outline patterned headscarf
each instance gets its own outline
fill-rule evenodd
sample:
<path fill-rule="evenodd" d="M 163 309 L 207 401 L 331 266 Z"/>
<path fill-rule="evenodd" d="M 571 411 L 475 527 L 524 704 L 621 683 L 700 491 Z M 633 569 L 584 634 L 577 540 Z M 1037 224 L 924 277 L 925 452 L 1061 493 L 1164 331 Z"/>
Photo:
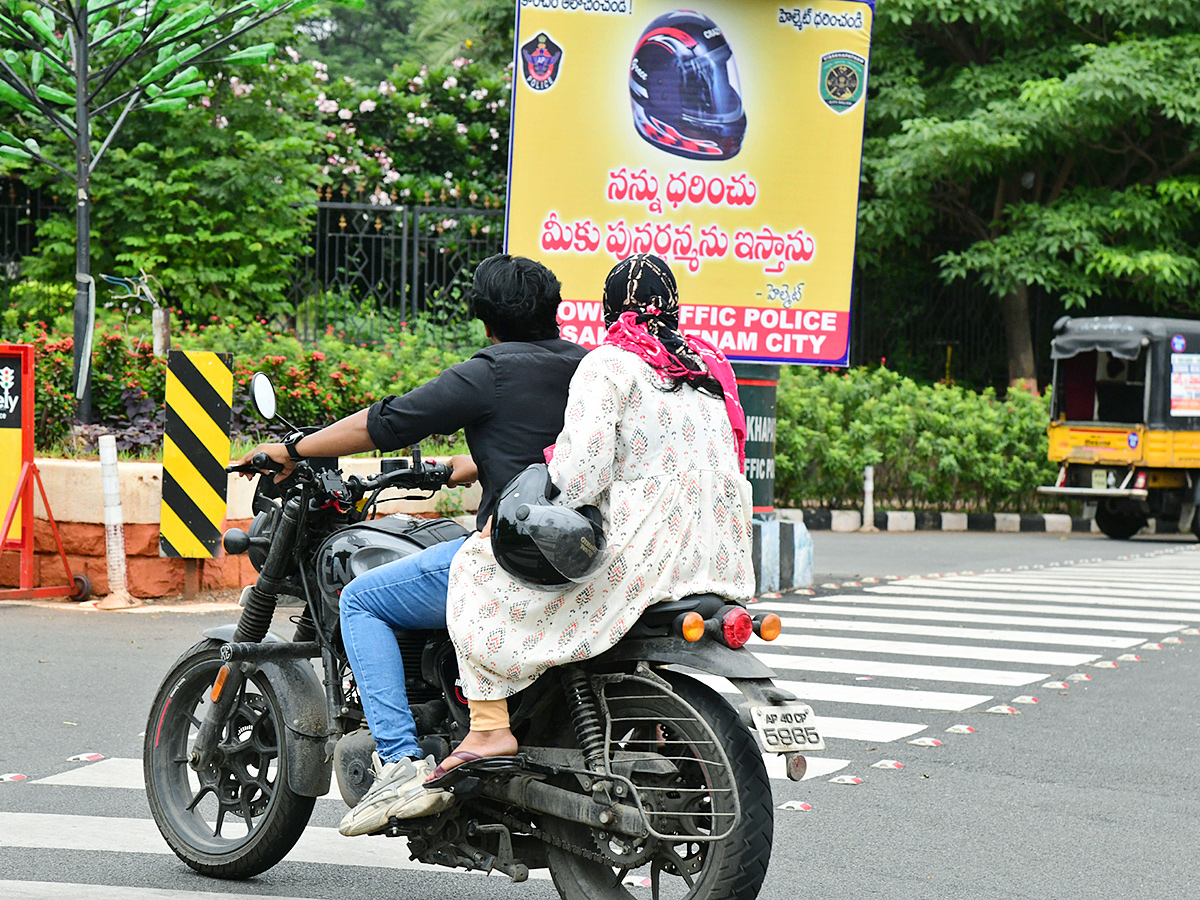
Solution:
<path fill-rule="evenodd" d="M 666 376 L 707 389 L 723 397 L 734 434 L 740 469 L 744 471 L 746 424 L 732 368 L 723 354 L 715 347 L 697 336 L 679 333 L 679 301 L 677 284 L 666 262 L 655 256 L 642 254 L 627 258 L 612 269 L 605 281 L 603 304 L 605 321 L 609 328 L 605 341 L 635 354 Z"/>

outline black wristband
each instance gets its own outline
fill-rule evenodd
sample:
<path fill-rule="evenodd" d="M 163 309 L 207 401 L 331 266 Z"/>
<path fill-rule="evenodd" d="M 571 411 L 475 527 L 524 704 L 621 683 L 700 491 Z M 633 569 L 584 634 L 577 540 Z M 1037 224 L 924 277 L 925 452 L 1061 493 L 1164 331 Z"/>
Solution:
<path fill-rule="evenodd" d="M 299 441 L 303 439 L 303 434 L 301 436 L 289 441 L 286 441 L 282 444 L 288 453 L 290 459 L 294 462 L 300 461 L 304 458 L 299 452 L 297 446 Z"/>

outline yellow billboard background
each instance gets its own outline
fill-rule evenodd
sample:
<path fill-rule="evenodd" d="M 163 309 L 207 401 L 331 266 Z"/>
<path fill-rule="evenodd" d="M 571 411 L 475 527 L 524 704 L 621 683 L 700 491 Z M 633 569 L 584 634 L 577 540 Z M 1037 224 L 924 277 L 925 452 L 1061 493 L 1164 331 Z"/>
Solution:
<path fill-rule="evenodd" d="M 552 87 L 534 91 L 521 75 L 520 55 L 514 76 L 513 121 L 506 241 L 509 252 L 543 260 L 562 280 L 564 301 L 599 301 L 605 276 L 630 244 L 620 238 L 641 226 L 643 238 L 663 225 L 690 229 L 698 244 L 702 230 L 714 226 L 729 239 L 726 254 L 690 261 L 668 252 L 684 304 L 734 309 L 724 314 L 684 314 L 684 324 L 721 340 L 729 357 L 831 364 L 846 362 L 858 190 L 865 105 L 865 67 L 855 105 L 840 112 L 822 98 L 822 56 L 843 51 L 868 60 L 872 7 L 863 1 L 821 0 L 792 8 L 753 0 L 702 0 L 682 6 L 660 0 L 585 2 L 566 0 L 524 0 L 518 11 L 518 52 L 544 32 L 563 51 Z M 710 17 L 725 35 L 736 64 L 747 121 L 741 150 L 729 160 L 687 160 L 648 143 L 634 130 L 629 87 L 631 57 L 643 30 L 659 15 L 686 7 Z M 756 192 L 753 204 L 669 202 L 668 186 L 677 200 L 680 172 L 688 183 L 696 177 Z M 782 351 L 768 349 L 762 315 L 744 314 L 748 308 L 775 311 L 765 319 L 779 330 L 824 329 L 822 342 L 791 340 Z M 781 242 L 754 238 L 799 236 L 785 245 L 804 252 L 751 260 L 737 258 L 737 249 L 779 249 Z M 657 201 L 620 199 L 621 185 L 635 175 L 642 194 L 657 181 Z M 563 322 L 581 326 L 580 305 L 564 303 Z M 596 343 L 594 330 L 579 342 Z M 625 13 L 595 11 L 602 8 L 633 10 Z"/>

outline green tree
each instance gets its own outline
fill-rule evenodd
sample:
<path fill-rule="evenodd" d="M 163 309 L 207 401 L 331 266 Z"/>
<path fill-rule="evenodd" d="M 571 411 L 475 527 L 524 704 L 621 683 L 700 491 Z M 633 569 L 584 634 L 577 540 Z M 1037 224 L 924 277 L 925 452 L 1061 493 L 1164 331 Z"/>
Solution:
<path fill-rule="evenodd" d="M 1028 293 L 1035 284 L 1075 309 L 1099 296 L 1132 297 L 1163 307 L 1200 309 L 1195 296 L 1200 279 L 1200 7 L 1190 0 L 996 0 L 952 4 L 942 0 L 880 0 L 875 26 L 859 220 L 861 261 L 881 272 L 899 246 L 952 246 L 937 259 L 943 279 L 975 278 L 997 298 L 1004 316 L 1010 381 L 1029 383 L 1035 376 Z"/>
<path fill-rule="evenodd" d="M 265 21 L 310 4 L 311 0 L 233 0 L 195 3 L 177 0 L 9 0 L 0 10 L 0 103 L 17 112 L 15 128 L 0 131 L 0 158 L 49 167 L 72 181 L 76 215 L 75 389 L 81 419 L 91 418 L 89 352 L 94 315 L 88 301 L 91 282 L 90 223 L 93 173 L 129 115 L 137 110 L 166 111 L 185 108 L 192 97 L 209 90 L 198 66 L 218 61 L 228 64 L 265 63 L 274 47 L 270 44 L 250 44 L 250 33 Z M 42 145 L 47 129 L 59 139 Z"/>
<path fill-rule="evenodd" d="M 338 77 L 347 76 L 362 82 L 376 81 L 387 76 L 394 65 L 407 59 L 411 44 L 409 30 L 418 14 L 419 0 L 367 0 L 361 10 L 335 6 L 309 16 L 299 30 L 313 42 L 310 51 L 329 66 Z"/>

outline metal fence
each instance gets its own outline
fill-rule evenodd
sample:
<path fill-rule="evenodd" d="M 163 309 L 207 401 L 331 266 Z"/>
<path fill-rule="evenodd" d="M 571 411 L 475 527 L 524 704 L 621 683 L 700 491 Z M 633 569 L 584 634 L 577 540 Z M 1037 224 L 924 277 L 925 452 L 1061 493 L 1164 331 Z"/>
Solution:
<path fill-rule="evenodd" d="M 19 278 L 21 258 L 32 253 L 37 244 L 36 227 L 38 222 L 53 212 L 62 210 L 61 206 L 12 178 L 0 178 L 0 283 Z"/>
<path fill-rule="evenodd" d="M 388 206 L 343 202 L 320 202 L 312 240 L 313 253 L 300 261 L 291 290 L 298 336 L 310 339 L 332 328 L 354 342 L 378 341 L 388 329 L 422 313 L 442 323 L 465 321 L 467 293 L 475 265 L 503 248 L 503 210 L 428 206 Z"/>

